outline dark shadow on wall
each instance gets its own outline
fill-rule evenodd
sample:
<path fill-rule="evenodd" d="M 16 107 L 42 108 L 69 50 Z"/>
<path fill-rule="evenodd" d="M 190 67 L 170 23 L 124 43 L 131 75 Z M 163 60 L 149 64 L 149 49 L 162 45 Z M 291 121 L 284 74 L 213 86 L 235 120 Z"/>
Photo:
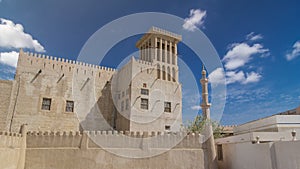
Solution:
<path fill-rule="evenodd" d="M 113 102 L 111 88 L 111 82 L 109 81 L 108 80 L 101 92 L 101 96 L 98 99 L 85 118 L 81 123 L 80 121 L 80 131 L 106 131 L 115 129 L 116 125 L 115 123 L 116 119 L 116 109 Z"/>

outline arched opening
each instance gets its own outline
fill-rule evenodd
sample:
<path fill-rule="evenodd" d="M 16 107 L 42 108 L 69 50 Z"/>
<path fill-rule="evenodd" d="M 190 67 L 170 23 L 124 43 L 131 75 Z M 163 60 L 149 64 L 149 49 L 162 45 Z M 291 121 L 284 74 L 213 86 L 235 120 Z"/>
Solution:
<path fill-rule="evenodd" d="M 170 64 L 170 45 L 167 45 L 167 63 Z"/>
<path fill-rule="evenodd" d="M 163 42 L 162 47 L 162 62 L 165 62 L 165 44 Z"/>
<path fill-rule="evenodd" d="M 172 76 L 173 82 L 176 82 L 176 79 L 175 68 L 172 68 Z"/>
<path fill-rule="evenodd" d="M 161 75 L 160 69 L 160 65 L 157 65 L 157 79 L 158 79 L 162 78 L 159 76 L 161 76 L 160 73 Z"/>
<path fill-rule="evenodd" d="M 165 66 L 162 66 L 162 74 L 163 72 L 162 79 L 165 80 L 166 80 L 166 73 Z"/>
<path fill-rule="evenodd" d="M 160 53 L 160 42 L 157 42 L 156 52 L 157 56 L 157 61 L 160 61 L 160 56 L 161 58 Z"/>
<path fill-rule="evenodd" d="M 172 64 L 175 65 L 175 56 L 176 58 L 175 53 L 175 47 L 173 45 L 172 47 L 171 55 L 172 59 Z"/>
<path fill-rule="evenodd" d="M 167 67 L 167 71 L 168 81 L 171 81 L 171 73 L 170 75 L 171 71 L 170 73 L 170 67 Z"/>

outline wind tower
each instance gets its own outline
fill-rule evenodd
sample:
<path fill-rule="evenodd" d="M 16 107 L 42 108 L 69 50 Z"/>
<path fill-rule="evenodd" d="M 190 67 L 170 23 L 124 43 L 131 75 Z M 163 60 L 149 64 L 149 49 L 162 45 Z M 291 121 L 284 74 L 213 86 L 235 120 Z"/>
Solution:
<path fill-rule="evenodd" d="M 210 118 L 210 108 L 211 104 L 209 103 L 208 96 L 208 79 L 206 76 L 206 71 L 203 64 L 202 69 L 202 77 L 200 81 L 200 82 L 202 86 L 202 100 L 201 104 L 202 112 L 203 117 L 206 122 L 204 127 L 204 131 L 205 143 L 207 145 L 208 157 L 208 168 L 211 169 L 217 169 L 216 153 L 214 139 L 212 125 Z"/>
<path fill-rule="evenodd" d="M 178 78 L 177 51 L 177 44 L 182 40 L 182 36 L 165 30 L 157 27 L 153 27 L 136 43 L 136 47 L 139 48 L 140 54 L 140 60 L 150 62 L 156 65 L 157 70 L 161 70 L 158 79 L 168 80 L 169 81 L 178 82 Z"/>

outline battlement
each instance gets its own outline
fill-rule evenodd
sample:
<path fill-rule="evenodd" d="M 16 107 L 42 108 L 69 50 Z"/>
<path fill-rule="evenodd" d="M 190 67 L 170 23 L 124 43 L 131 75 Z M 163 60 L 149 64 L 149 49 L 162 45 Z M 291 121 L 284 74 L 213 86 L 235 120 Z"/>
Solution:
<path fill-rule="evenodd" d="M 23 136 L 19 133 L 10 132 L 6 131 L 0 131 L 0 137 L 5 136 L 19 137 L 21 137 Z"/>
<path fill-rule="evenodd" d="M 236 125 L 223 125 L 219 127 L 228 128 L 233 128 L 238 126 Z"/>
<path fill-rule="evenodd" d="M 8 132 L 4 131 L 6 132 L 0 132 L 0 149 L 1 147 L 4 148 L 11 147 L 16 148 L 20 148 L 20 146 L 22 135 L 20 133 L 16 133 Z"/>
<path fill-rule="evenodd" d="M 199 133 L 171 132 L 141 132 L 119 131 L 86 131 L 82 132 L 76 131 L 60 131 L 54 132 L 44 131 L 46 132 L 38 131 L 28 131 L 27 134 L 27 147 L 32 148 L 45 148 L 58 147 L 81 148 L 128 148 L 141 149 L 141 143 L 145 146 L 152 149 L 173 147 L 180 148 L 203 148 L 204 136 Z"/>
<path fill-rule="evenodd" d="M 136 61 L 141 64 L 152 66 L 153 64 L 154 63 L 146 61 L 138 59 Z"/>
<path fill-rule="evenodd" d="M 57 57 L 50 56 L 38 53 L 27 52 L 23 52 L 22 48 L 20 51 L 20 55 L 25 55 L 29 57 L 38 58 L 46 60 L 59 62 L 63 64 L 69 64 L 77 66 L 75 65 L 77 65 L 85 67 L 94 69 L 107 71 L 114 72 L 116 71 L 116 69 L 108 67 L 102 66 L 91 64 L 90 64 L 83 62 L 71 60 Z"/>
<path fill-rule="evenodd" d="M 164 35 L 169 36 L 176 39 L 180 41 L 182 40 L 182 36 L 166 30 L 156 27 L 153 26 L 148 32 L 151 33 L 155 33 Z"/>
<path fill-rule="evenodd" d="M 116 131 L 110 130 L 112 131 L 86 131 L 82 132 L 78 131 L 29 131 L 27 132 L 27 136 L 81 136 L 84 134 L 85 134 L 89 136 L 107 136 L 105 135 L 111 136 L 113 135 L 118 136 L 122 135 L 134 137 L 143 137 L 164 136 L 182 136 L 197 137 L 202 136 L 201 134 L 196 132 L 196 133 L 176 132 L 166 132 L 154 131 L 150 132 L 146 131 Z"/>
<path fill-rule="evenodd" d="M 69 132 L 65 131 L 28 131 L 27 134 L 29 136 L 80 136 L 83 134 L 79 132 L 81 131 L 67 131 Z"/>

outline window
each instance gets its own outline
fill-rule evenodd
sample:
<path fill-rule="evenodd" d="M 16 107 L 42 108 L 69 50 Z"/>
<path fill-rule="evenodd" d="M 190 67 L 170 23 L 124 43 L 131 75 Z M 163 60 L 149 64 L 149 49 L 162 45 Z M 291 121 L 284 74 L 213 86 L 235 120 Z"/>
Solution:
<path fill-rule="evenodd" d="M 66 101 L 66 112 L 74 112 L 74 101 Z"/>
<path fill-rule="evenodd" d="M 165 129 L 166 131 L 170 131 L 171 127 L 170 125 L 165 125 Z"/>
<path fill-rule="evenodd" d="M 222 161 L 223 159 L 223 154 L 222 145 L 217 145 L 217 156 L 219 161 Z"/>
<path fill-rule="evenodd" d="M 171 102 L 164 102 L 164 112 L 171 112 Z"/>
<path fill-rule="evenodd" d="M 143 88 L 146 88 L 147 86 L 147 84 L 145 83 L 143 83 Z"/>
<path fill-rule="evenodd" d="M 43 98 L 42 103 L 42 110 L 50 110 L 51 104 L 51 99 L 49 98 Z"/>
<path fill-rule="evenodd" d="M 141 89 L 141 94 L 144 95 L 149 95 L 149 90 L 147 89 Z"/>
<path fill-rule="evenodd" d="M 148 110 L 148 99 L 141 98 L 141 109 L 145 109 Z"/>
<path fill-rule="evenodd" d="M 123 98 L 125 96 L 125 92 L 123 90 L 122 95 Z"/>
<path fill-rule="evenodd" d="M 121 104 L 121 111 L 125 110 L 124 109 L 124 101 L 122 101 Z"/>
<path fill-rule="evenodd" d="M 126 99 L 126 110 L 130 109 L 129 108 L 129 99 Z"/>

